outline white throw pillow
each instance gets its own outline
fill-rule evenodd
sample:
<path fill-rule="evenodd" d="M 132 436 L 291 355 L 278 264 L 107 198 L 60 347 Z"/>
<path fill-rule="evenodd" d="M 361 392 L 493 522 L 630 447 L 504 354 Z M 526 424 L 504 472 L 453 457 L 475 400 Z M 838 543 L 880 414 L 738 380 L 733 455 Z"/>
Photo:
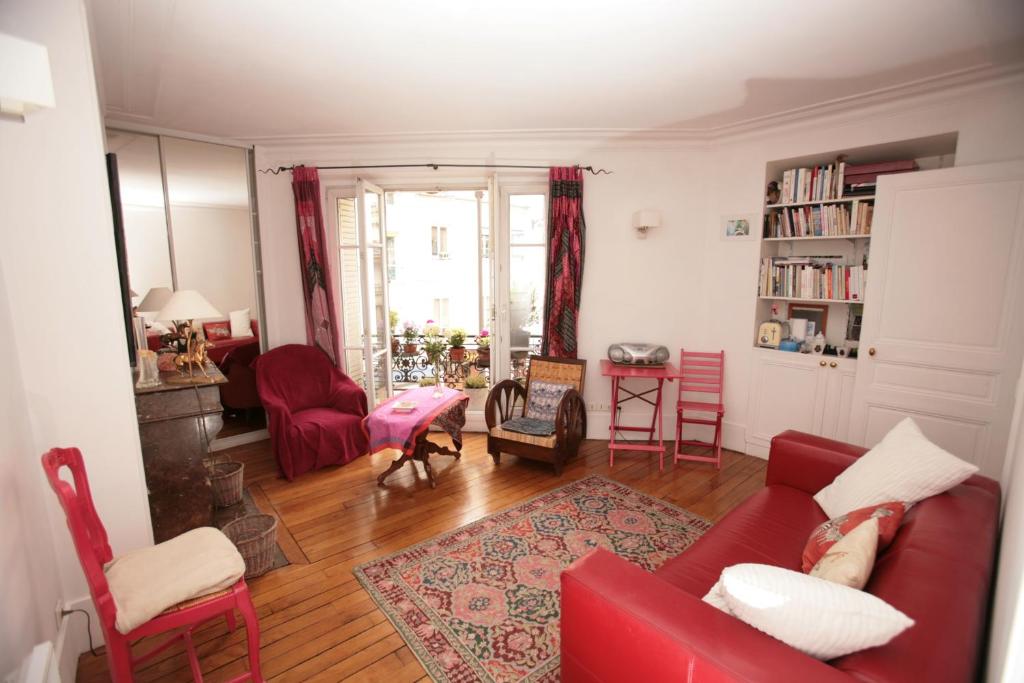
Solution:
<path fill-rule="evenodd" d="M 722 591 L 722 581 L 720 578 L 702 599 L 705 602 L 722 611 L 732 615 L 731 611 L 726 601 Z"/>
<path fill-rule="evenodd" d="M 237 338 L 250 337 L 254 336 L 251 328 L 250 317 L 250 308 L 229 312 L 231 334 L 232 338 Z"/>
<path fill-rule="evenodd" d="M 903 501 L 909 505 L 947 490 L 959 484 L 978 471 L 977 467 L 960 459 L 927 440 L 913 420 L 908 417 L 895 426 L 879 443 L 844 471 L 830 484 L 816 494 L 814 499 L 830 519 L 860 508 L 890 501 Z"/>
<path fill-rule="evenodd" d="M 879 518 L 872 517 L 858 525 L 830 548 L 812 568 L 809 575 L 860 590 L 866 585 L 874 566 L 879 538 Z"/>
<path fill-rule="evenodd" d="M 754 564 L 741 564 L 724 569 L 720 581 L 722 594 L 731 614 L 751 626 L 815 658 L 829 660 L 868 648 L 883 645 L 914 624 L 913 620 L 873 595 L 832 582 L 775 566 Z"/>

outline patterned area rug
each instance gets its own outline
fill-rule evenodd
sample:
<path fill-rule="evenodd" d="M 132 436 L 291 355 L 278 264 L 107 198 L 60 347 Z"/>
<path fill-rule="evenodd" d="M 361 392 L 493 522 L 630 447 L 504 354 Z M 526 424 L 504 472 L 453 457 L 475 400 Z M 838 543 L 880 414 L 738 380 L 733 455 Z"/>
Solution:
<path fill-rule="evenodd" d="M 462 683 L 473 681 L 558 681 L 559 668 L 560 571 L 570 563 L 599 545 L 651 571 L 686 548 L 710 528 L 710 523 L 686 511 L 599 476 L 590 476 L 458 529 L 376 561 L 357 566 L 353 572 L 435 680 Z"/>

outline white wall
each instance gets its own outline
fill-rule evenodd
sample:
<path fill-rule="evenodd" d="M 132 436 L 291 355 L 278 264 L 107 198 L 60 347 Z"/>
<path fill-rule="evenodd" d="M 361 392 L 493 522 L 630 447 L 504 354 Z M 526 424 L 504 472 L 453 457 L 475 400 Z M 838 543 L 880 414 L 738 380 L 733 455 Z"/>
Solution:
<path fill-rule="evenodd" d="M 726 349 L 727 361 L 725 446 L 743 450 L 755 310 L 758 241 L 724 242 L 717 235 L 722 213 L 761 213 L 765 165 L 771 160 L 958 131 L 957 165 L 966 165 L 1024 157 L 1024 138 L 1018 124 L 1024 112 L 1024 81 L 1020 77 L 828 115 L 718 140 L 688 141 L 643 137 L 633 140 L 590 140 L 578 137 L 457 135 L 389 140 L 330 140 L 257 146 L 257 168 L 293 164 L 357 164 L 444 161 L 473 163 L 560 164 L 578 162 L 608 168 L 615 174 L 585 177 L 584 205 L 588 231 L 579 337 L 581 357 L 590 359 L 585 400 L 591 405 L 590 434 L 599 439 L 607 434 L 607 412 L 598 409 L 609 402 L 609 383 L 599 375 L 597 364 L 611 342 L 631 340 L 663 343 L 672 348 Z M 289 173 L 277 175 L 260 174 L 258 185 L 270 343 L 305 341 Z M 407 187 L 412 183 L 434 183 L 455 189 L 458 176 L 445 176 L 445 172 L 365 171 L 363 176 L 387 187 Z M 632 211 L 649 207 L 662 211 L 663 225 L 641 242 L 630 228 Z M 352 183 L 353 173 L 324 171 L 320 180 L 325 187 Z M 518 181 L 523 174 L 498 170 L 499 179 Z M 639 419 L 647 410 L 634 404 L 625 408 Z M 674 419 L 666 415 L 666 432 L 671 432 Z"/>
<path fill-rule="evenodd" d="M 121 312 L 109 197 L 103 158 L 104 146 L 84 8 L 80 0 L 41 0 L 29 3 L 5 3 L 0 18 L 0 31 L 40 42 L 48 47 L 57 108 L 32 115 L 26 124 L 0 120 L 0 208 L 0 264 L 5 284 L 5 305 L 0 310 L 5 364 L 20 367 L 21 377 L 5 376 L 4 421 L 22 425 L 4 436 L 4 487 L 13 481 L 27 513 L 45 507 L 46 515 L 33 517 L 28 528 L 20 516 L 0 515 L 0 558 L 28 557 L 32 567 L 53 563 L 59 576 L 59 597 L 70 603 L 86 594 L 86 587 L 60 510 L 51 492 L 42 492 L 39 455 L 50 447 L 76 445 L 83 450 L 98 511 L 105 521 L 115 553 L 153 543 Z M 25 640 L 53 635 L 44 617 L 53 605 L 16 607 L 28 621 L 21 622 L 5 600 L 1 629 L 27 632 L 9 640 L 20 649 Z M 48 588 L 31 598 L 50 601 L 54 584 L 41 569 L 39 580 Z M 4 582 L 5 591 L 35 592 L 37 585 Z M 78 637 L 84 633 L 80 620 L 73 628 Z M 30 536 L 34 539 L 23 546 L 18 539 Z M 41 548 L 48 543 L 53 545 L 52 555 Z"/>
<path fill-rule="evenodd" d="M 0 394 L 0 554 L 4 559 L 0 564 L 0 604 L 4 607 L 0 622 L 0 676 L 14 670 L 36 643 L 54 639 L 56 632 L 54 607 L 63 594 L 55 565 L 56 557 L 53 542 L 53 532 L 47 512 L 47 497 L 52 495 L 45 486 L 32 436 L 21 369 L 18 363 L 9 361 L 0 364 L 0 384 L 4 389 Z M 7 349 L 9 359 L 17 357 L 18 345 L 8 303 L 8 288 L 0 265 L 0 348 Z"/>
<path fill-rule="evenodd" d="M 306 342 L 305 316 L 294 208 L 294 199 L 291 186 L 291 174 L 283 173 L 279 175 L 257 173 L 257 191 L 263 271 L 264 296 L 268 349 L 286 344 Z M 265 168 L 270 165 L 257 147 L 255 158 L 256 168 Z M 336 283 L 337 267 L 332 272 Z"/>

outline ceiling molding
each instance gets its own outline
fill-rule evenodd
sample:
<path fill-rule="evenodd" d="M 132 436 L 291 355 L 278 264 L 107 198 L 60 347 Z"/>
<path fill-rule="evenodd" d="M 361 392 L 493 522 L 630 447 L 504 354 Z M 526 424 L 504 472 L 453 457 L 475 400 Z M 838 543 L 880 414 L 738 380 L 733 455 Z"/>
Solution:
<path fill-rule="evenodd" d="M 508 153 L 500 155 L 506 164 L 515 158 L 532 161 L 538 152 L 546 157 L 558 156 L 552 150 L 564 150 L 567 159 L 590 149 L 672 149 L 705 147 L 713 143 L 748 137 L 804 125 L 811 121 L 859 118 L 868 110 L 895 106 L 910 108 L 954 98 L 972 90 L 1024 82 L 1024 62 L 998 67 L 989 66 L 967 69 L 720 126 L 704 128 L 623 129 L 619 128 L 444 131 L 408 133 L 338 134 L 314 134 L 228 138 L 161 127 L 109 108 L 105 122 L 108 127 L 134 132 L 176 137 L 239 147 L 258 147 L 264 164 L 289 164 L 300 158 L 305 163 L 329 163 L 368 154 L 367 158 L 379 160 L 381 148 L 400 148 L 404 160 L 423 158 L 424 162 L 478 161 L 480 145 Z M 445 159 L 435 158 L 439 145 L 448 150 Z"/>
<path fill-rule="evenodd" d="M 900 103 L 915 107 L 928 97 L 943 99 L 954 97 L 967 90 L 1024 80 L 1024 62 L 1007 66 L 986 66 L 962 70 L 850 96 L 839 98 L 716 127 L 696 128 L 622 129 L 546 129 L 447 131 L 408 133 L 340 134 L 315 134 L 245 137 L 246 141 L 265 150 L 271 159 L 284 152 L 283 158 L 298 156 L 304 153 L 336 159 L 340 149 L 356 155 L 361 150 L 391 146 L 435 148 L 439 144 L 456 146 L 485 144 L 499 146 L 545 145 L 576 146 L 597 148 L 692 147 L 790 126 L 803 125 L 809 120 L 840 114 L 849 115 L 866 109 Z"/>

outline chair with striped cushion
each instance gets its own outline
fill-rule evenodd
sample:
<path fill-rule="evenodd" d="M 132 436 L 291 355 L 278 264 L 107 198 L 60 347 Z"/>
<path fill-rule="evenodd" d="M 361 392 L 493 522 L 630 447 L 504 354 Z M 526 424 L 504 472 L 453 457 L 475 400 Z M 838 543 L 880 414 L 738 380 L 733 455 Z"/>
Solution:
<path fill-rule="evenodd" d="M 504 380 L 493 387 L 489 393 L 485 409 L 488 431 L 487 446 L 495 464 L 499 464 L 502 451 L 522 457 L 552 463 L 556 475 L 560 475 L 566 461 L 577 454 L 581 442 L 586 436 L 586 411 L 582 396 L 586 366 L 585 360 L 530 356 L 525 385 L 516 380 Z"/>
<path fill-rule="evenodd" d="M 721 468 L 722 423 L 725 411 L 723 393 L 725 351 L 711 353 L 680 350 L 679 376 L 676 433 L 674 455 L 674 463 L 681 460 L 714 463 L 717 468 Z M 714 435 L 711 442 L 690 439 L 684 440 L 682 433 L 684 424 L 714 426 Z M 708 455 L 697 455 L 681 452 L 681 446 L 690 446 L 710 448 L 712 453 Z"/>

